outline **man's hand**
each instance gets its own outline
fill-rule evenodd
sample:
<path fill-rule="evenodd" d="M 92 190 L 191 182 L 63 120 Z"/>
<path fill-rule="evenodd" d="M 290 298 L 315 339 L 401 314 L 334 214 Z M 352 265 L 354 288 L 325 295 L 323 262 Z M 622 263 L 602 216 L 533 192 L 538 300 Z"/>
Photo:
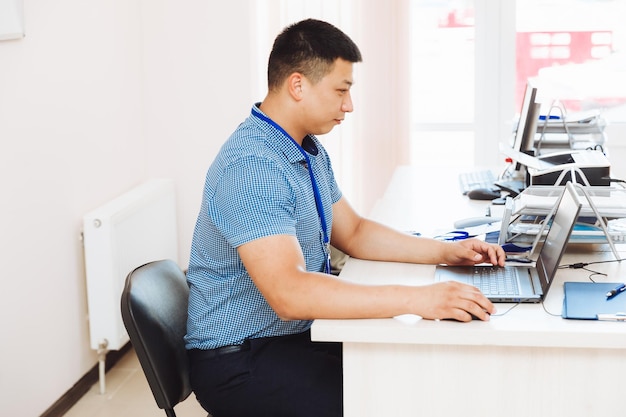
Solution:
<path fill-rule="evenodd" d="M 420 298 L 418 309 L 421 316 L 426 319 L 452 319 L 465 322 L 471 321 L 474 316 L 479 319 L 484 321 L 488 321 L 491 314 L 495 313 L 495 307 L 477 288 L 469 285 L 453 281 L 449 281 L 425 286 L 418 288 L 423 291 Z"/>
<path fill-rule="evenodd" d="M 481 263 L 490 263 L 496 266 L 504 266 L 506 256 L 501 246 L 494 244 L 490 244 L 477 239 L 466 239 L 464 240 L 447 243 L 443 255 L 443 263 L 450 265 L 473 265 Z"/>

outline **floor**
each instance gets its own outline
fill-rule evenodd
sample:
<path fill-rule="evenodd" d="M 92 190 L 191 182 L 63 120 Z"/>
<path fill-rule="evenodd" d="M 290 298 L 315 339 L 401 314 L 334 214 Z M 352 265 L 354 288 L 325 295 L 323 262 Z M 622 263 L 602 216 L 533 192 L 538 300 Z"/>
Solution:
<path fill-rule="evenodd" d="M 66 413 L 64 417 L 161 417 L 165 416 L 164 410 L 158 409 L 135 353 L 132 349 L 118 361 L 114 367 L 106 373 L 106 394 L 100 394 L 98 382 Z M 206 417 L 207 413 L 200 407 L 192 393 L 184 402 L 175 407 L 176 417 Z"/>

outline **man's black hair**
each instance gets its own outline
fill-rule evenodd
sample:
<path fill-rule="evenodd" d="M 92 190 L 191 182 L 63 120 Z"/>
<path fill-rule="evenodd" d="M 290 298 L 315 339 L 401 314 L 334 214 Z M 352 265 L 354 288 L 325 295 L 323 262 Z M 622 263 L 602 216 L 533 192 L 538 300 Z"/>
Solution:
<path fill-rule="evenodd" d="M 323 21 L 312 19 L 307 19 L 286 27 L 276 38 L 269 58 L 268 69 L 268 88 L 273 89 L 279 87 L 287 76 L 295 72 L 301 73 L 313 83 L 317 82 L 332 69 L 334 63 L 338 58 L 353 63 L 362 61 L 361 53 L 356 44 L 344 33 L 333 25 Z"/>

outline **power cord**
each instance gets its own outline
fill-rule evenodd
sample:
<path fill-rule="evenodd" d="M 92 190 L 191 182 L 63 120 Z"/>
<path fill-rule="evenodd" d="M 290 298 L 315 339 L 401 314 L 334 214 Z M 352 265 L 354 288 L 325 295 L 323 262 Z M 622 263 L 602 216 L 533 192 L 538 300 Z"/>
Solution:
<path fill-rule="evenodd" d="M 522 300 L 510 307 L 506 310 L 501 313 L 492 314 L 491 317 L 501 317 L 507 314 L 515 308 L 522 304 L 524 300 Z M 559 317 L 562 315 L 560 314 L 556 314 L 549 311 L 547 309 L 543 301 L 541 301 L 541 305 L 545 313 L 552 316 Z"/>
<path fill-rule="evenodd" d="M 542 300 L 541 304 L 544 311 L 546 313 L 551 316 L 557 317 L 561 317 L 561 314 L 556 314 L 549 311 L 547 309 L 543 301 Z"/>
<path fill-rule="evenodd" d="M 607 276 L 607 274 L 587 268 L 588 265 L 597 264 L 616 262 L 620 262 L 624 259 L 615 259 L 613 260 L 597 261 L 585 263 L 586 262 L 581 262 L 570 264 L 563 265 L 559 266 L 559 269 L 582 269 L 591 273 L 589 276 L 589 280 L 592 282 L 595 282 L 592 277 L 596 275 Z"/>
<path fill-rule="evenodd" d="M 560 265 L 558 269 L 580 269 L 585 267 L 589 265 L 606 263 L 619 262 L 620 262 L 624 259 L 614 259 L 610 260 L 599 261 L 587 262 L 579 262 L 577 263 Z"/>
<path fill-rule="evenodd" d="M 501 313 L 492 314 L 491 317 L 500 317 L 505 315 L 518 306 L 523 302 L 521 301 L 519 302 L 508 308 L 508 309 Z"/>
<path fill-rule="evenodd" d="M 619 179 L 613 178 L 608 178 L 609 182 L 612 183 L 618 183 L 622 184 L 626 183 L 626 180 Z"/>
<path fill-rule="evenodd" d="M 606 156 L 605 150 L 601 144 L 595 144 L 594 146 L 590 146 L 585 149 L 588 150 L 595 150 L 600 151 Z"/>

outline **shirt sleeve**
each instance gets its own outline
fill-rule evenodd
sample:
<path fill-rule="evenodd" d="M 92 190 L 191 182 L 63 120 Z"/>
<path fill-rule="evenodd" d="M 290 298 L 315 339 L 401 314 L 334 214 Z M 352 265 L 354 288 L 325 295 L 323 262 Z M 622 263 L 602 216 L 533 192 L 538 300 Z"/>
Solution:
<path fill-rule="evenodd" d="M 229 243 L 235 247 L 259 238 L 279 234 L 296 235 L 294 204 L 294 192 L 283 170 L 273 161 L 259 157 L 250 156 L 231 163 L 223 172 L 223 175 L 216 188 L 210 209 L 217 227 Z"/>

